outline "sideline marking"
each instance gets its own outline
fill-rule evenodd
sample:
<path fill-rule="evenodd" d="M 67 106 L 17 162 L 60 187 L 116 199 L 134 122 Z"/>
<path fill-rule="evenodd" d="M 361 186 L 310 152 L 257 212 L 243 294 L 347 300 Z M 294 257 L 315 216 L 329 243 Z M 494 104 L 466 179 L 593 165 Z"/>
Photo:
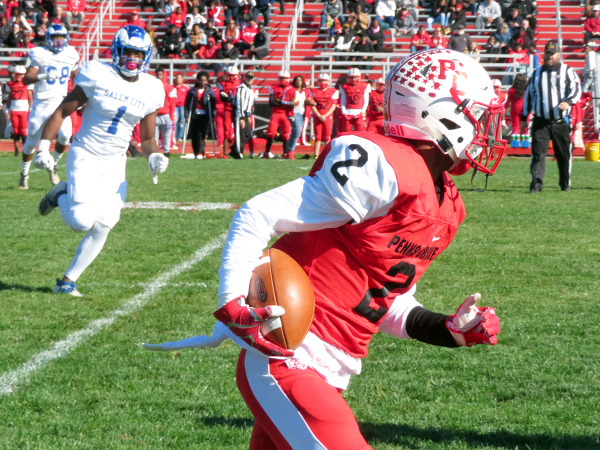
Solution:
<path fill-rule="evenodd" d="M 18 171 L 16 172 L 6 172 L 0 173 L 0 175 L 8 175 L 21 174 L 22 171 Z M 30 171 L 29 173 L 37 172 L 42 170 L 40 169 L 35 168 L 31 170 Z"/>
<path fill-rule="evenodd" d="M 0 375 L 0 396 L 9 395 L 20 385 L 28 380 L 33 373 L 39 371 L 54 360 L 65 356 L 75 349 L 88 338 L 93 336 L 112 324 L 119 317 L 129 315 L 145 306 L 148 300 L 165 287 L 170 279 L 191 268 L 225 243 L 226 234 L 223 234 L 200 249 L 188 260 L 181 263 L 168 272 L 161 274 L 153 281 L 146 284 L 145 290 L 126 301 L 118 309 L 114 310 L 105 318 L 95 320 L 89 323 L 86 327 L 71 334 L 61 341 L 54 344 L 51 349 L 40 352 L 32 357 L 20 367 L 6 372 Z"/>
<path fill-rule="evenodd" d="M 200 202 L 196 203 L 170 202 L 127 202 L 123 205 L 123 209 L 160 209 L 171 210 L 175 209 L 187 211 L 215 210 L 220 209 L 238 209 L 240 206 L 230 203 L 216 203 Z"/>

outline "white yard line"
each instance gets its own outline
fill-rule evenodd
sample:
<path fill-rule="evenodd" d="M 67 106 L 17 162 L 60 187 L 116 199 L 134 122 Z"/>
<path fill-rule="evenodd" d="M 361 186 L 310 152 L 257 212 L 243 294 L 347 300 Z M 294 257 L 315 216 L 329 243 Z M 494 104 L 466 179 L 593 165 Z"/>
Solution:
<path fill-rule="evenodd" d="M 212 210 L 221 209 L 237 209 L 239 206 L 229 203 L 217 203 L 199 202 L 195 203 L 185 202 L 153 202 L 127 202 L 123 205 L 123 209 L 160 209 L 171 210 L 176 209 L 188 211 Z"/>
<path fill-rule="evenodd" d="M 18 172 L 6 172 L 0 173 L 0 175 L 10 175 L 21 174 L 21 171 L 16 171 Z M 30 170 L 30 173 L 36 172 L 42 170 L 40 169 L 35 168 Z"/>
<path fill-rule="evenodd" d="M 99 333 L 109 326 L 119 317 L 129 315 L 145 306 L 148 300 L 168 285 L 168 281 L 185 271 L 191 268 L 225 243 L 226 234 L 223 234 L 199 250 L 188 260 L 176 266 L 168 272 L 161 274 L 154 280 L 145 284 L 145 290 L 124 302 L 121 307 L 109 313 L 107 317 L 90 322 L 86 327 L 71 334 L 63 340 L 54 344 L 50 350 L 43 351 L 32 357 L 20 367 L 6 372 L 0 375 L 0 396 L 9 395 L 29 378 L 33 374 L 41 370 L 52 361 L 66 356 L 89 338 Z"/>
<path fill-rule="evenodd" d="M 128 288 L 143 287 L 147 285 L 147 283 L 137 283 L 133 284 L 121 283 L 99 282 L 86 282 L 84 286 L 106 286 L 122 288 Z M 194 287 L 207 288 L 208 286 L 207 284 L 202 282 L 196 283 L 166 283 L 164 287 L 172 287 L 176 288 L 181 287 L 187 288 L 188 287 Z M 217 284 L 212 286 L 213 288 L 217 287 L 218 288 Z"/>

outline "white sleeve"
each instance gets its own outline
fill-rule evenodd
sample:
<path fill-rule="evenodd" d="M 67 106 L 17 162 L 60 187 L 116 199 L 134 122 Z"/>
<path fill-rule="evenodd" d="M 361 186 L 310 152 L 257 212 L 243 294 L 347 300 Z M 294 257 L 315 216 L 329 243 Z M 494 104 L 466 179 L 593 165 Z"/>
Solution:
<path fill-rule="evenodd" d="M 100 67 L 102 64 L 95 61 L 90 61 L 90 62 L 82 66 L 79 71 L 77 76 L 75 78 L 74 83 L 81 88 L 84 92 L 87 98 L 90 99 L 94 97 L 95 90 L 96 88 L 97 78 L 103 71 L 104 67 Z"/>
<path fill-rule="evenodd" d="M 423 306 L 413 297 L 416 290 L 416 285 L 414 285 L 407 293 L 397 296 L 385 316 L 379 327 L 379 331 L 403 339 L 412 339 L 406 332 L 406 323 L 409 312 L 416 307 Z"/>
<path fill-rule="evenodd" d="M 372 90 L 371 91 L 371 86 L 368 84 L 365 89 L 364 96 L 363 106 L 362 111 L 363 115 L 364 115 L 367 109 L 369 104 L 370 94 Z"/>
<path fill-rule="evenodd" d="M 301 178 L 259 195 L 250 200 L 238 210 L 233 219 L 223 251 L 219 273 L 220 282 L 219 289 L 219 306 L 240 295 L 247 295 L 252 270 L 272 236 L 277 236 L 287 232 L 311 231 L 321 229 L 338 227 L 349 222 L 352 218 L 331 195 L 319 176 Z"/>
<path fill-rule="evenodd" d="M 26 61 L 25 67 L 34 67 L 40 69 L 43 65 L 43 60 L 42 55 L 41 55 L 37 52 L 35 48 L 29 52 L 28 57 Z"/>
<path fill-rule="evenodd" d="M 347 212 L 355 222 L 361 222 L 367 219 L 380 216 L 388 212 L 398 195 L 398 186 L 394 170 L 384 157 L 382 149 L 376 144 L 364 138 L 349 135 L 337 138 L 331 141 L 331 149 L 324 161 L 323 166 L 317 173 L 333 197 Z"/>

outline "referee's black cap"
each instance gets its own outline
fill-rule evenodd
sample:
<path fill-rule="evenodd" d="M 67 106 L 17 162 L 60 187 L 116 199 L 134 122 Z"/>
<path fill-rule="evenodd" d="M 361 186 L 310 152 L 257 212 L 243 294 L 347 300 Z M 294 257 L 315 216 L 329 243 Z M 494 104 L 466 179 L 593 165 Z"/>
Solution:
<path fill-rule="evenodd" d="M 557 41 L 553 40 L 546 42 L 544 53 L 548 55 L 553 55 L 558 52 L 560 51 Z"/>
<path fill-rule="evenodd" d="M 254 76 L 254 72 L 250 71 L 245 73 L 245 78 L 252 79 L 253 79 L 255 75 Z"/>

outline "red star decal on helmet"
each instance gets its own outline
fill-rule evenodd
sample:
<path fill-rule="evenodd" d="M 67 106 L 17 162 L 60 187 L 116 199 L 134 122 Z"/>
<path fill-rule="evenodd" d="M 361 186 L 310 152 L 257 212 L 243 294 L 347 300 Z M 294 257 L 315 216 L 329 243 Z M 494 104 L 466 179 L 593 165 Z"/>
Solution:
<path fill-rule="evenodd" d="M 431 72 L 433 72 L 437 71 L 437 67 L 434 65 L 433 64 L 429 70 Z"/>
<path fill-rule="evenodd" d="M 408 78 L 402 77 L 400 80 L 400 84 L 406 84 L 408 80 L 406 79 Z"/>
<path fill-rule="evenodd" d="M 424 62 L 431 62 L 432 60 L 430 56 L 428 55 L 427 55 L 424 60 L 426 61 Z"/>
<path fill-rule="evenodd" d="M 438 82 L 434 82 L 434 86 L 432 87 L 436 90 L 439 90 L 441 86 L 441 83 Z"/>
<path fill-rule="evenodd" d="M 433 80 L 436 76 L 436 75 L 430 72 L 428 75 L 428 79 L 431 80 Z"/>

